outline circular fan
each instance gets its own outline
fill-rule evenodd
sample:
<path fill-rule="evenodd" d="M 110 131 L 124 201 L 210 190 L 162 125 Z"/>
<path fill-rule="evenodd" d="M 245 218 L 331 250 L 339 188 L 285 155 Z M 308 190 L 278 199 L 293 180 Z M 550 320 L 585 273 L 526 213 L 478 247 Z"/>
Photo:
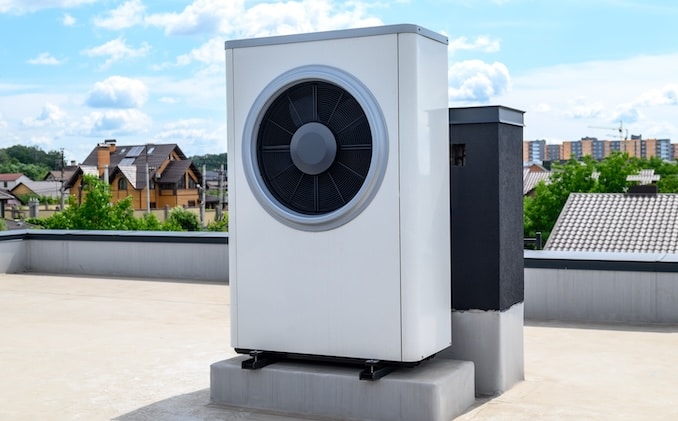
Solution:
<path fill-rule="evenodd" d="M 319 215 L 335 211 L 350 202 L 362 187 L 369 172 L 372 159 L 372 134 L 369 122 L 363 109 L 353 96 L 343 88 L 325 81 L 306 81 L 287 88 L 276 97 L 263 115 L 256 139 L 257 164 L 263 181 L 272 195 L 280 204 L 293 211 L 307 215 Z"/>

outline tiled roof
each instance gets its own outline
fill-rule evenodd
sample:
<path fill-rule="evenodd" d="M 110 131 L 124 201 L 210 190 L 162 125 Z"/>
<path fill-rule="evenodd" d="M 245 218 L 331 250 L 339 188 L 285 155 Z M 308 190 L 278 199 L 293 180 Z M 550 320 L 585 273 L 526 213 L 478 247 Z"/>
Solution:
<path fill-rule="evenodd" d="M 165 169 L 162 173 L 161 177 L 158 181 L 162 183 L 177 183 L 178 181 L 188 168 L 192 165 L 192 161 L 188 160 L 173 160 L 168 163 Z"/>
<path fill-rule="evenodd" d="M 0 181 L 15 181 L 20 178 L 24 176 L 24 174 L 20 173 L 2 173 L 4 174 L 0 174 Z"/>
<path fill-rule="evenodd" d="M 119 165 L 124 166 L 135 165 L 139 167 L 144 167 L 147 162 L 150 167 L 158 168 L 169 156 L 173 151 L 182 159 L 187 159 L 177 144 L 143 144 L 141 145 L 117 145 L 114 151 L 110 153 L 110 160 L 109 167 L 112 173 L 113 168 Z M 84 165 L 97 166 L 97 148 L 94 148 L 92 151 L 82 163 Z"/>
<path fill-rule="evenodd" d="M 627 176 L 626 181 L 636 181 L 643 185 L 651 184 L 660 180 L 660 175 L 654 174 L 654 169 L 643 169 L 637 174 Z"/>
<path fill-rule="evenodd" d="M 137 176 L 138 167 L 133 165 L 124 166 L 119 164 L 118 168 L 125 177 L 129 182 L 135 189 L 139 189 L 143 188 L 146 184 L 138 185 L 137 182 L 138 177 Z M 141 177 L 144 183 L 145 183 L 145 177 Z M 142 169 L 142 175 L 145 175 L 143 168 Z"/>
<path fill-rule="evenodd" d="M 530 170 L 530 168 L 523 168 L 523 195 L 525 195 L 532 191 L 536 187 L 539 182 L 543 180 L 548 183 L 550 176 L 551 172 L 535 172 Z"/>
<path fill-rule="evenodd" d="M 632 195 L 620 193 L 572 193 L 560 215 L 544 249 L 559 251 L 584 251 L 640 253 L 667 253 L 678 254 L 678 194 Z"/>
<path fill-rule="evenodd" d="M 13 191 L 17 190 L 19 186 L 24 185 L 34 193 L 39 196 L 45 196 L 55 198 L 59 198 L 61 194 L 62 181 L 51 181 L 26 181 L 21 183 L 11 190 Z"/>

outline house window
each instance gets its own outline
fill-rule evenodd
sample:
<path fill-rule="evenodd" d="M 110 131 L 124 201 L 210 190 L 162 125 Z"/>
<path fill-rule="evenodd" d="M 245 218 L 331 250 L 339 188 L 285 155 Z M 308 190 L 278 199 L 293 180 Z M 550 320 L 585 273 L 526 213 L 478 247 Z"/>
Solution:
<path fill-rule="evenodd" d="M 179 189 L 185 189 L 186 187 L 186 183 L 185 179 L 186 175 L 184 175 L 178 180 L 177 187 Z"/>
<path fill-rule="evenodd" d="M 195 207 L 196 205 L 196 201 L 194 200 L 189 200 L 188 202 L 188 206 L 191 207 Z"/>
<path fill-rule="evenodd" d="M 189 176 L 188 180 L 189 180 L 188 188 L 191 189 L 195 189 L 197 188 L 197 184 L 196 183 L 193 179 L 193 178 Z"/>
<path fill-rule="evenodd" d="M 128 186 L 127 181 L 125 178 L 120 178 L 118 181 L 118 190 L 127 190 Z"/>

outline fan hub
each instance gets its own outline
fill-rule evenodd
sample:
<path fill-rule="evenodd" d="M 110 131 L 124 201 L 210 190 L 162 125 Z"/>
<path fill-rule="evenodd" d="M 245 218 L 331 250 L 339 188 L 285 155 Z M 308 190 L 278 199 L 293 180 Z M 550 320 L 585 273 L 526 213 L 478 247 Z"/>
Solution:
<path fill-rule="evenodd" d="M 337 150 L 337 143 L 334 135 L 330 129 L 323 124 L 316 122 L 310 122 L 301 126 L 293 135 L 290 145 L 290 152 L 291 158 L 296 167 L 303 172 L 310 175 L 316 175 L 324 172 L 331 166 L 335 159 Z"/>

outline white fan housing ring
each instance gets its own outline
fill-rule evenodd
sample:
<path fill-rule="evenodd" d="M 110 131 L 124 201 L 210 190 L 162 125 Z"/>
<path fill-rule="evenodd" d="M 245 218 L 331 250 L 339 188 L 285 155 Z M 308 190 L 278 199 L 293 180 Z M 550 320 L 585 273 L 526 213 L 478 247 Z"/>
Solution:
<path fill-rule="evenodd" d="M 388 134 L 384 117 L 376 99 L 365 85 L 348 73 L 333 67 L 321 65 L 306 65 L 287 71 L 276 78 L 263 89 L 254 102 L 245 121 L 242 142 L 242 155 L 243 169 L 252 193 L 263 208 L 278 221 L 293 228 L 306 231 L 322 231 L 334 229 L 347 223 L 359 215 L 368 205 L 377 192 L 382 181 L 386 170 L 388 158 Z M 319 212 L 311 214 L 298 211 L 279 200 L 269 186 L 260 168 L 258 144 L 260 128 L 265 115 L 274 102 L 291 88 L 307 82 L 323 82 L 334 85 L 350 94 L 362 109 L 371 133 L 371 157 L 368 170 L 359 189 L 352 198 L 339 208 L 326 212 Z M 294 144 L 290 151 L 293 160 L 302 172 L 314 175 L 327 169 L 336 153 L 334 139 L 327 132 L 324 126 L 314 123 L 305 123 L 293 138 Z M 297 146 L 308 142 L 303 140 L 299 142 L 300 138 L 318 138 L 322 143 L 321 150 L 304 153 Z"/>

